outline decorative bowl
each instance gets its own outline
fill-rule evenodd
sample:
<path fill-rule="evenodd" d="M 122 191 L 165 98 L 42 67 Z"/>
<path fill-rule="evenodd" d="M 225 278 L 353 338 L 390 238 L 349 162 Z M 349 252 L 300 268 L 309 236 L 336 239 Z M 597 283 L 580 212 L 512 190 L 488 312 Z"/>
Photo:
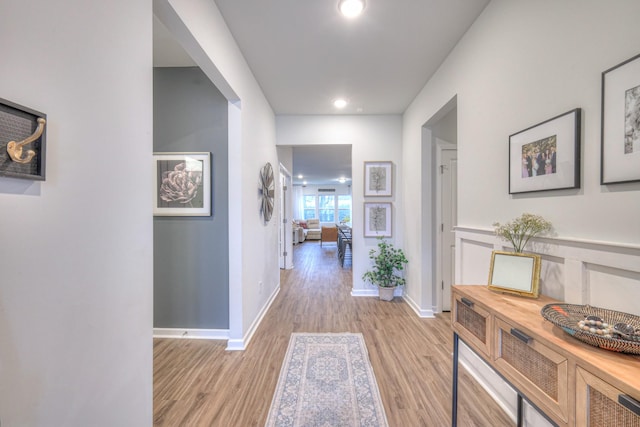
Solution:
<path fill-rule="evenodd" d="M 629 325 L 636 330 L 640 330 L 640 317 L 630 314 L 588 305 L 579 305 L 559 303 L 546 304 L 540 312 L 544 319 L 563 329 L 568 334 L 588 344 L 612 351 L 640 355 L 640 334 L 636 333 L 625 338 L 615 333 L 611 336 L 606 336 L 581 329 L 580 324 L 589 316 L 594 316 L 600 319 L 608 325 L 615 325 L 619 323 Z"/>

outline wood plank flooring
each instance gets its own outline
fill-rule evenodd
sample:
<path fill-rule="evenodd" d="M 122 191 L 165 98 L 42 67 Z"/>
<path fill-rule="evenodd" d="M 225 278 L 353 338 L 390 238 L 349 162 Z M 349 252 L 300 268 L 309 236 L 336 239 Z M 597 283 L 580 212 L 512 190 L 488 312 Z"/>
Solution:
<path fill-rule="evenodd" d="M 340 268 L 335 245 L 320 246 L 319 242 L 308 241 L 294 247 L 294 269 L 281 271 L 281 290 L 246 350 L 241 352 L 225 352 L 226 342 L 205 340 L 154 339 L 154 426 L 210 426 L 231 427 L 264 426 L 291 332 L 361 332 L 364 337 L 381 394 L 390 427 L 447 426 L 451 424 L 452 352 L 452 336 L 449 313 L 438 314 L 435 319 L 421 319 L 399 297 L 391 302 L 380 301 L 376 298 L 350 296 L 352 277 L 351 268 Z M 513 424 L 500 409 L 460 367 L 458 426 L 508 426 Z"/>

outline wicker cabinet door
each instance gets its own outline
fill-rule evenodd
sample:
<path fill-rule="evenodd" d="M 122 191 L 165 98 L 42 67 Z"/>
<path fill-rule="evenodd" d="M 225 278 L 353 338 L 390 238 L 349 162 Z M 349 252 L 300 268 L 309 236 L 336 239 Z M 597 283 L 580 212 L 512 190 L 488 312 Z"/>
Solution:
<path fill-rule="evenodd" d="M 506 378 L 510 382 L 540 408 L 563 425 L 569 422 L 568 411 L 568 362 L 567 358 L 540 342 L 532 338 L 528 334 L 500 317 L 495 316 L 495 345 L 494 362 Z"/>
<path fill-rule="evenodd" d="M 489 311 L 482 305 L 471 299 L 460 295 L 454 291 L 453 297 L 452 318 L 453 328 L 467 344 L 486 358 L 490 360 L 491 356 L 490 349 L 491 349 L 492 335 L 491 316 Z"/>
<path fill-rule="evenodd" d="M 640 396 L 629 396 L 581 367 L 577 367 L 576 383 L 576 425 L 591 427 L 607 426 L 614 427 L 640 427 Z"/>

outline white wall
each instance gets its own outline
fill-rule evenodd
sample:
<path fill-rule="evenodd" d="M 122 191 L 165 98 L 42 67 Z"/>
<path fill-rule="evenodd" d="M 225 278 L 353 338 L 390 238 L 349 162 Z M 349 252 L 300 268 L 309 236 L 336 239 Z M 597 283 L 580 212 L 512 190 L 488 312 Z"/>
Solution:
<path fill-rule="evenodd" d="M 538 239 L 527 249 L 543 255 L 541 292 L 574 303 L 586 303 L 636 313 L 640 287 L 640 183 L 600 186 L 600 97 L 602 72 L 640 52 L 639 2 L 632 0 L 609 2 L 590 0 L 553 1 L 493 0 L 417 97 L 403 117 L 404 174 L 419 177 L 424 150 L 423 125 L 453 98 L 457 98 L 458 156 L 458 223 L 456 255 L 456 278 L 458 283 L 486 285 L 491 251 L 506 247 L 492 235 L 494 221 L 506 222 L 525 212 L 540 214 L 553 223 L 555 230 L 554 238 Z M 582 108 L 582 187 L 578 189 L 509 196 L 508 191 L 508 136 L 577 107 Z M 423 202 L 406 196 L 413 193 L 408 176 L 404 181 L 404 211 L 406 227 L 420 226 L 419 218 L 430 213 L 419 210 Z M 420 251 L 419 237 L 431 231 L 423 229 L 405 235 L 407 250 Z M 425 277 L 420 277 L 424 294 L 432 294 L 433 284 Z M 422 273 L 412 269 L 409 281 Z"/>
<path fill-rule="evenodd" d="M 210 0 L 154 0 L 154 13 L 230 102 L 229 113 L 229 159 L 230 307 L 230 348 L 241 349 L 246 345 L 275 292 L 279 289 L 278 246 L 278 212 L 274 212 L 273 219 L 265 225 L 260 214 L 259 171 L 269 161 L 278 172 L 278 158 L 275 145 L 275 116 L 235 42 L 214 2 Z M 276 197 L 281 197 L 277 190 Z"/>
<path fill-rule="evenodd" d="M 538 213 L 551 220 L 559 236 L 638 244 L 640 240 L 640 223 L 636 220 L 640 209 L 639 184 L 600 186 L 600 84 L 601 72 L 640 52 L 640 27 L 634 23 L 640 11 L 640 3 L 632 0 L 603 3 L 599 1 L 509 1 L 493 0 L 404 115 L 405 158 L 415 167 L 420 149 L 419 128 L 449 99 L 458 94 L 459 192 L 459 223 L 466 226 L 489 227 L 495 221 L 507 221 L 525 211 Z M 581 190 L 508 196 L 508 135 L 575 108 L 583 108 L 583 181 Z"/>
<path fill-rule="evenodd" d="M 151 210 L 152 92 L 151 4 L 146 1 L 115 0 L 110 2 L 69 0 L 63 4 L 45 1 L 3 0 L 0 4 L 0 97 L 48 114 L 46 170 L 46 182 L 0 178 L 0 378 L 0 423 L 4 426 L 143 426 L 152 424 L 152 219 Z"/>
<path fill-rule="evenodd" d="M 368 258 L 369 250 L 377 246 L 376 238 L 363 238 L 363 210 L 364 161 L 392 161 L 394 169 L 393 182 L 393 197 L 385 198 L 367 198 L 366 201 L 381 201 L 393 203 L 393 237 L 388 240 L 401 248 L 404 226 L 399 215 L 402 199 L 400 190 L 402 186 L 402 142 L 401 117 L 393 115 L 381 116 L 280 116 L 276 117 L 277 135 L 277 144 L 287 146 L 329 144 L 352 144 L 352 183 L 353 271 L 353 295 L 377 295 L 377 290 L 362 281 L 362 274 L 369 268 L 370 262 Z"/>
<path fill-rule="evenodd" d="M 600 73 L 640 52 L 640 28 L 635 22 L 640 13 L 640 3 L 633 0 L 602 3 L 594 0 L 557 2 L 548 0 L 534 2 L 493 0 L 403 115 L 404 172 L 409 176 L 419 176 L 422 147 L 421 128 L 440 108 L 457 94 L 458 152 L 458 222 L 461 226 L 490 230 L 494 221 L 505 222 L 525 212 L 538 213 L 553 222 L 558 238 L 581 239 L 635 245 L 640 244 L 640 207 L 639 184 L 601 186 L 599 182 L 600 170 Z M 508 135 L 577 107 L 583 108 L 582 169 L 582 187 L 578 189 L 513 196 L 508 195 Z M 406 226 L 419 225 L 420 200 L 405 197 Z M 419 249 L 418 239 L 420 233 L 406 235 L 406 247 L 411 251 Z M 409 179 L 405 179 L 405 194 L 412 193 Z M 410 277 L 418 273 L 410 271 Z"/>

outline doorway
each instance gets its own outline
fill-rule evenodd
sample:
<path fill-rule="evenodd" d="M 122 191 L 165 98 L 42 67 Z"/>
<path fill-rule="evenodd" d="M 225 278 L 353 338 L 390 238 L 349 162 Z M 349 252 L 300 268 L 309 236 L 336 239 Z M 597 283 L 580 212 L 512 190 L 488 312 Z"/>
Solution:
<path fill-rule="evenodd" d="M 424 219 L 426 247 L 431 248 L 432 252 L 425 261 L 430 267 L 432 271 L 425 271 L 426 277 L 430 277 L 432 281 L 431 294 L 435 312 L 450 311 L 451 286 L 455 283 L 455 228 L 457 224 L 457 99 L 455 96 L 435 114 L 424 126 L 426 139 L 424 148 L 428 155 L 423 159 L 424 167 L 431 171 L 426 174 L 423 186 L 427 184 L 425 207 L 430 214 Z M 429 289 L 425 287 L 424 291 L 429 295 Z"/>
<path fill-rule="evenodd" d="M 457 147 L 453 144 L 438 140 L 439 174 L 439 208 L 440 230 L 438 253 L 440 254 L 438 268 L 441 277 L 439 281 L 441 289 L 441 299 L 442 311 L 451 311 L 451 287 L 455 279 L 455 228 L 457 224 Z"/>
<path fill-rule="evenodd" d="M 286 195 L 287 199 L 283 208 L 289 215 L 289 224 L 281 224 L 282 229 L 294 222 L 298 223 L 313 219 L 319 221 L 319 226 L 335 226 L 339 224 L 352 225 L 352 195 L 351 190 L 352 158 L 351 154 L 352 146 L 348 144 L 315 144 L 295 146 L 278 146 L 279 161 L 290 173 L 290 190 Z M 304 234 L 305 239 L 295 239 L 295 246 L 320 244 L 320 234 L 307 229 Z M 291 244 L 290 258 L 295 267 L 298 262 L 296 253 L 311 253 L 307 251 L 295 251 Z M 340 262 L 336 254 L 336 263 Z"/>

